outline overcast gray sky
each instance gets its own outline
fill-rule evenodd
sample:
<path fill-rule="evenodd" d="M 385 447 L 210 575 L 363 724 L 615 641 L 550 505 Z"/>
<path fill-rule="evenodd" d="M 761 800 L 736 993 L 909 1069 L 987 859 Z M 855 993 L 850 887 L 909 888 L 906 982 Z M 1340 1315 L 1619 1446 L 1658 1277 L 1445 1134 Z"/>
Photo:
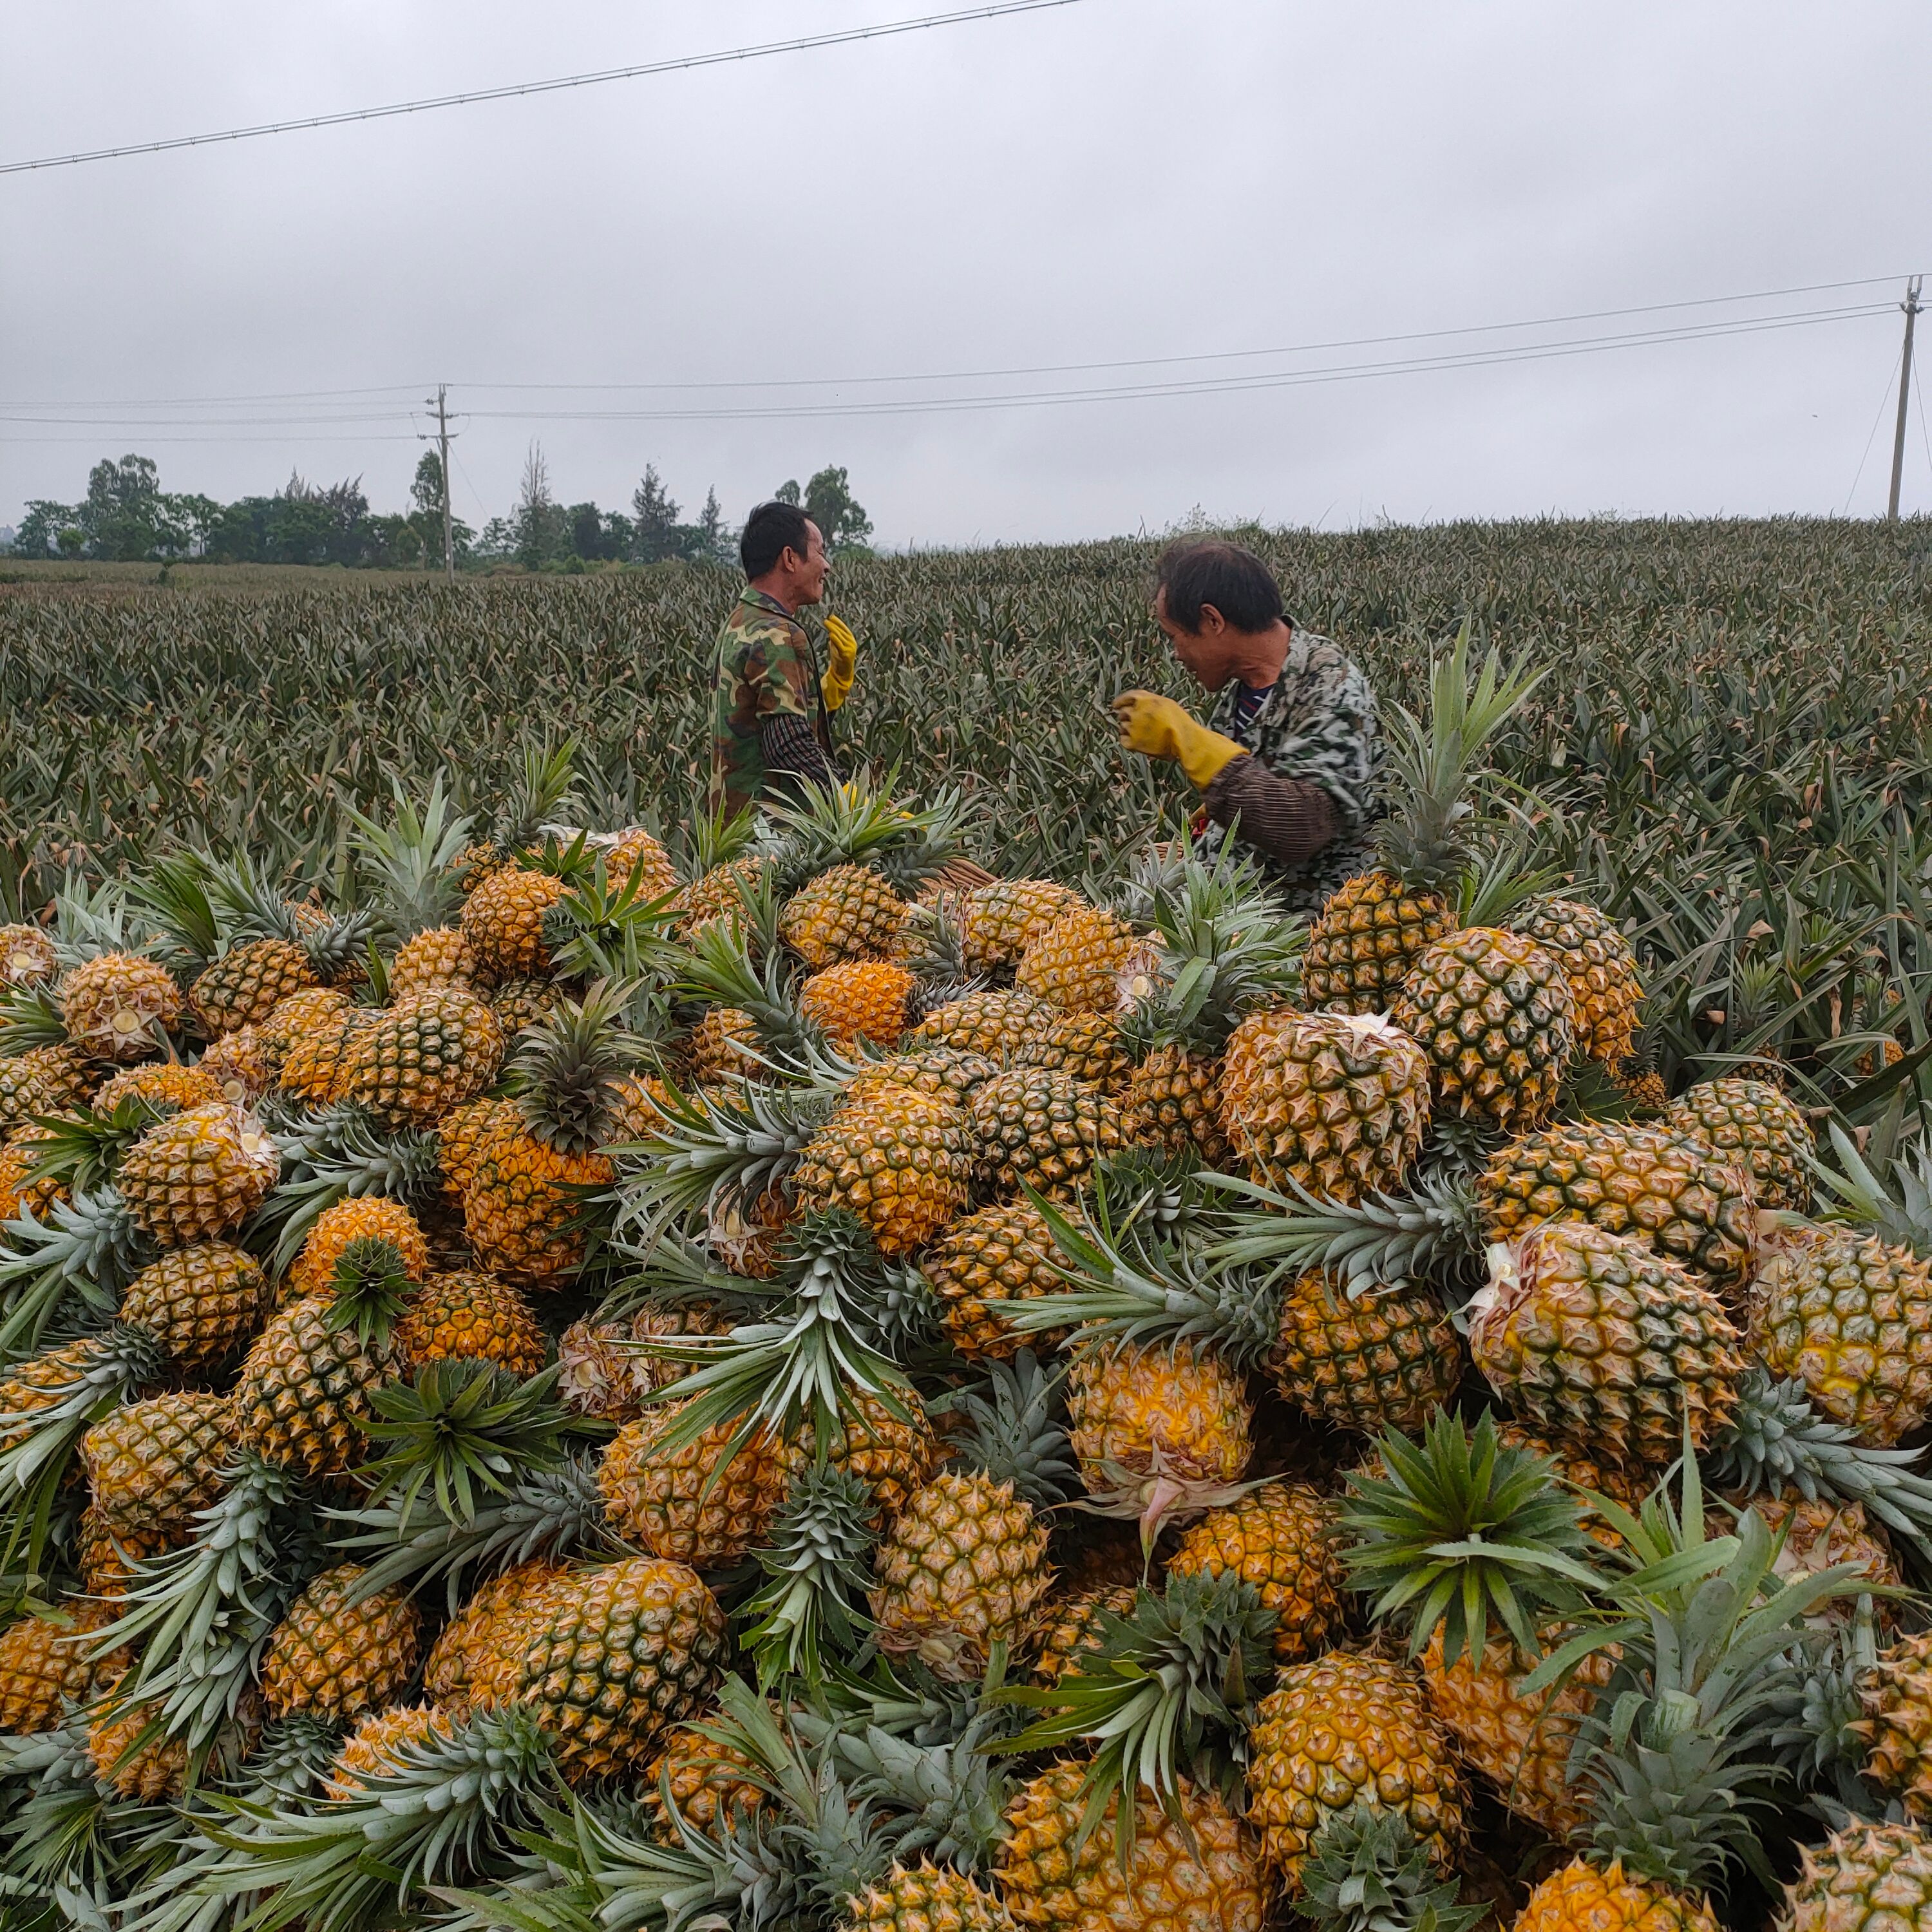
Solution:
<path fill-rule="evenodd" d="M 10 405 L 0 422 L 0 522 L 30 496 L 76 497 L 97 456 L 139 449 L 157 458 L 164 487 L 227 496 L 359 472 L 376 508 L 402 508 L 419 448 L 408 406 L 442 380 L 463 416 L 454 500 L 471 524 L 509 508 L 528 442 L 541 437 L 558 496 L 623 506 L 648 460 L 691 512 L 712 484 L 733 519 L 786 477 L 842 463 L 887 544 L 1070 538 L 1163 527 L 1190 513 L 1319 526 L 1531 513 L 1834 512 L 1882 508 L 1899 332 L 1897 278 L 1932 264 L 1924 81 L 1932 70 L 1932 10 L 1921 0 L 1556 4 L 1542 0 L 1382 0 L 1373 7 L 1249 0 L 1085 0 L 1056 10 L 400 120 L 0 178 L 0 394 Z M 235 0 L 70 0 L 10 11 L 0 73 L 0 161 L 626 64 L 941 11 L 958 0 L 318 1 L 298 9 Z M 610 412 L 836 406 L 1324 371 L 1344 364 L 1874 304 L 1879 313 L 1744 334 L 1469 368 L 1154 398 L 850 417 L 620 421 Z M 1868 278 L 1874 285 L 1534 331 L 1061 374 L 938 381 L 962 373 L 1270 350 Z M 368 388 L 353 398 L 137 410 L 134 402 Z M 1932 455 L 1914 414 L 1905 503 L 1932 509 Z M 486 386 L 741 385 L 684 390 Z"/>

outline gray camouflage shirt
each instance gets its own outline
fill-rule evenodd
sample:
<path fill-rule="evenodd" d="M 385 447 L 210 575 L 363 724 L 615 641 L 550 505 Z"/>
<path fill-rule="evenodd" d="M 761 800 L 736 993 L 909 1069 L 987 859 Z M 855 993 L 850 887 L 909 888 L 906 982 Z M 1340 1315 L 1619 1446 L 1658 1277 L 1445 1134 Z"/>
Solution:
<path fill-rule="evenodd" d="M 1238 742 L 1278 778 L 1303 782 L 1320 789 L 1333 807 L 1339 827 L 1336 838 L 1300 868 L 1289 868 L 1259 854 L 1288 909 L 1313 914 L 1337 886 L 1371 867 L 1374 822 L 1381 813 L 1378 799 L 1381 751 L 1374 695 L 1363 670 L 1332 640 L 1294 627 L 1280 676 L 1258 712 L 1244 724 L 1235 718 L 1240 685 L 1233 680 L 1220 692 L 1208 722 L 1210 728 Z"/>

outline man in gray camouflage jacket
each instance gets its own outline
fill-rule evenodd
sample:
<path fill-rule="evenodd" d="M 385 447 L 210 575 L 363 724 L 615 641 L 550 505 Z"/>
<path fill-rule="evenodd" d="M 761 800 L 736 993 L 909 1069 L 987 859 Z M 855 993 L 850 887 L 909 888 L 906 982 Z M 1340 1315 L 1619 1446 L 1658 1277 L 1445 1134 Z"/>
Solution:
<path fill-rule="evenodd" d="M 1153 613 L 1182 664 L 1218 699 L 1204 728 L 1173 700 L 1143 690 L 1126 692 L 1113 702 L 1124 748 L 1178 762 L 1202 796 L 1199 831 L 1208 824 L 1235 826 L 1238 841 L 1252 849 L 1289 909 L 1314 913 L 1337 885 L 1370 868 L 1381 754 L 1373 694 L 1361 669 L 1330 639 L 1294 627 L 1286 618 L 1278 586 L 1262 560 L 1231 543 L 1202 540 L 1171 545 L 1159 562 Z"/>

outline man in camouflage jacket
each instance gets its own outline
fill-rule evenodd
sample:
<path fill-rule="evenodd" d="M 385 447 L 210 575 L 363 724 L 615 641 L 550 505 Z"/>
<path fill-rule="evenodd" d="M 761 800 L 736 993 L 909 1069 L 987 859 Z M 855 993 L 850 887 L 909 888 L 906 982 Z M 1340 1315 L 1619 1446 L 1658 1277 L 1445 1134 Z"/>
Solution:
<path fill-rule="evenodd" d="M 1124 693 L 1113 704 L 1125 748 L 1178 761 L 1202 794 L 1202 824 L 1235 826 L 1238 841 L 1252 850 L 1288 909 L 1313 913 L 1340 884 L 1370 867 L 1381 753 L 1373 694 L 1360 668 L 1330 639 L 1293 627 L 1285 617 L 1279 590 L 1262 560 L 1231 544 L 1201 541 L 1172 546 L 1160 560 L 1154 614 L 1182 663 L 1218 699 L 1205 728 L 1172 700 L 1142 690 Z"/>
<path fill-rule="evenodd" d="M 826 619 L 830 662 L 821 675 L 810 638 L 796 612 L 823 599 L 829 566 L 820 532 L 796 506 L 774 501 L 758 506 L 747 520 L 740 547 L 748 584 L 718 633 L 715 662 L 710 807 L 730 816 L 775 798 L 796 797 L 803 783 L 830 788 L 840 778 L 832 759 L 829 715 L 844 704 L 854 682 L 856 644 L 850 630 L 836 616 Z"/>

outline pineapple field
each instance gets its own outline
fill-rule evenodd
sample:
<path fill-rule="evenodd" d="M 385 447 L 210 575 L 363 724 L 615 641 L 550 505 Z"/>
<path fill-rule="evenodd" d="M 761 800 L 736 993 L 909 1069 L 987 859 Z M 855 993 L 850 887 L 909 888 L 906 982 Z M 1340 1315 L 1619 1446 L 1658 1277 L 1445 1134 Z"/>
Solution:
<path fill-rule="evenodd" d="M 1298 620 L 1357 654 L 1382 696 L 1387 772 L 1375 864 L 1306 918 L 1287 914 L 1233 842 L 1186 837 L 1192 794 L 1117 748 L 1106 700 L 1130 686 L 1189 692 L 1147 614 L 1150 543 L 843 563 L 834 601 L 862 640 L 842 788 L 736 824 L 705 817 L 709 647 L 734 583 L 690 568 L 459 584 L 14 573 L 0 602 L 0 1921 L 10 1932 L 1180 1932 L 1310 1924 L 1340 1932 L 1898 1932 L 1932 1927 L 1932 1030 L 1929 532 L 1796 520 L 1256 534 Z"/>

